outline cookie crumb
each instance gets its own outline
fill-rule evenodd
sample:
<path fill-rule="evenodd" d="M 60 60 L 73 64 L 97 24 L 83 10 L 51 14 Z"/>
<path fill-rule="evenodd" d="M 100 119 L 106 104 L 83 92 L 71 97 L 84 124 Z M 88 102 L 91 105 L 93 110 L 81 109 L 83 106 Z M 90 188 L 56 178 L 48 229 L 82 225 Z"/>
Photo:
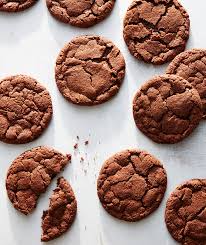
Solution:
<path fill-rule="evenodd" d="M 77 142 L 74 146 L 74 149 L 77 149 L 78 148 L 78 144 Z"/>
<path fill-rule="evenodd" d="M 77 140 L 79 140 L 79 136 L 76 136 Z"/>
<path fill-rule="evenodd" d="M 85 140 L 85 145 L 88 145 L 89 143 L 88 139 L 86 142 Z"/>
<path fill-rule="evenodd" d="M 66 156 L 69 162 L 70 161 L 71 161 L 72 156 L 70 155 L 72 154 L 66 154 Z"/>
<path fill-rule="evenodd" d="M 84 158 L 82 156 L 80 159 L 80 162 L 83 162 L 84 160 Z"/>

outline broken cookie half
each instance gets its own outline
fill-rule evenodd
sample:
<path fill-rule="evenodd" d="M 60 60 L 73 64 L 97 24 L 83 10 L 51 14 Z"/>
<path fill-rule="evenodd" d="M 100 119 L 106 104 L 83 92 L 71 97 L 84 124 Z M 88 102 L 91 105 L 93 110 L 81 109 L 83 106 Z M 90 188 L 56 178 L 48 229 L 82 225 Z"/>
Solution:
<path fill-rule="evenodd" d="M 40 195 L 45 192 L 54 177 L 61 171 L 62 171 L 71 159 L 71 155 L 65 155 L 53 149 L 44 146 L 40 146 L 27 151 L 23 153 L 14 160 L 9 169 L 7 174 L 6 185 L 7 193 L 10 200 L 14 207 L 21 212 L 27 215 L 33 211 L 37 204 L 37 201 Z"/>
<path fill-rule="evenodd" d="M 62 177 L 57 180 L 57 188 L 54 190 L 52 195 L 50 199 L 49 209 L 48 210 L 43 212 L 42 221 L 42 232 L 41 241 L 45 241 L 44 242 L 52 240 L 60 236 L 68 230 L 71 226 L 75 218 L 77 210 L 77 204 L 75 196 L 73 191 L 69 183 Z"/>

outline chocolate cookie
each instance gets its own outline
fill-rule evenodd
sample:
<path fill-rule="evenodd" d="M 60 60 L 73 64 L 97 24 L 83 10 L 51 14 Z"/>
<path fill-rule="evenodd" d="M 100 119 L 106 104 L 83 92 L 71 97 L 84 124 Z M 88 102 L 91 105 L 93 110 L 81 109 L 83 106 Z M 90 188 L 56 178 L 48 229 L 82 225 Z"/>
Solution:
<path fill-rule="evenodd" d="M 38 0 L 20 0 L 22 1 L 16 0 L 0 0 L 0 11 L 11 12 L 17 12 L 22 11 L 28 8 L 29 8 L 35 4 Z"/>
<path fill-rule="evenodd" d="M 59 54 L 56 64 L 56 80 L 58 88 L 65 98 L 75 104 L 84 105 L 94 105 L 102 103 L 108 100 L 118 92 L 125 74 L 125 64 L 124 59 L 119 49 L 111 42 L 99 36 L 79 36 L 66 45 Z"/>
<path fill-rule="evenodd" d="M 57 184 L 57 188 L 54 190 L 50 200 L 49 208 L 48 210 L 43 212 L 42 221 L 42 227 L 43 233 L 42 231 L 41 241 L 42 241 L 46 242 L 58 237 L 64 233 L 69 229 L 73 222 L 75 218 L 77 210 L 77 204 L 74 193 L 71 187 L 67 181 L 62 177 L 58 179 Z"/>
<path fill-rule="evenodd" d="M 157 76 L 146 82 L 136 94 L 133 101 L 133 114 L 136 125 L 143 133 L 157 143 L 177 143 L 192 133 L 199 123 L 202 117 L 202 103 L 197 90 L 193 88 L 191 84 L 181 77 L 174 75 L 163 75 L 161 76 Z"/>
<path fill-rule="evenodd" d="M 106 211 L 115 217 L 123 220 L 133 222 L 142 219 L 150 214 L 158 208 L 163 198 L 167 184 L 167 178 L 166 173 L 161 163 L 156 158 L 144 151 L 134 150 L 125 150 L 110 157 L 104 164 L 100 172 L 97 184 L 98 195 L 101 202 Z"/>
<path fill-rule="evenodd" d="M 179 242 L 183 245 L 206 245 L 206 179 L 194 179 L 190 180 L 176 188 L 176 190 L 172 193 L 167 202 L 165 214 L 165 219 L 168 230 L 175 240 Z"/>
<path fill-rule="evenodd" d="M 34 140 L 42 134 L 44 130 L 48 125 L 51 119 L 53 110 L 52 109 L 52 105 L 51 98 L 47 90 L 33 78 L 23 75 L 14 76 L 8 77 L 0 81 L 0 140 L 9 143 L 14 143 L 18 144 L 23 143 L 27 143 Z"/>
<path fill-rule="evenodd" d="M 66 1 L 60 0 L 46 0 L 47 5 L 48 9 L 53 16 L 57 19 L 65 23 L 68 23 L 75 26 L 82 27 L 89 27 L 94 25 L 98 23 L 104 19 L 109 15 L 113 8 L 115 3 L 115 0 L 64 0 Z"/>
<path fill-rule="evenodd" d="M 124 38 L 129 50 L 133 56 L 146 62 L 156 64 L 162 64 L 173 59 L 175 56 L 184 50 L 189 36 L 189 30 L 190 24 L 189 17 L 187 13 L 177 0 L 134 0 L 127 11 L 124 21 Z"/>
<path fill-rule="evenodd" d="M 198 91 L 202 101 L 203 107 L 203 118 L 206 118 L 206 50 L 202 49 L 193 49 L 184 52 L 180 54 L 172 61 L 167 69 L 167 73 L 170 74 L 175 74 L 182 77 L 191 83 L 197 90 Z"/>
<path fill-rule="evenodd" d="M 37 204 L 37 201 L 40 195 L 45 192 L 52 179 L 67 165 L 69 160 L 72 159 L 70 155 L 65 156 L 59 152 L 53 149 L 47 147 L 41 146 L 43 147 L 37 147 L 25 152 L 15 159 L 9 169 L 7 174 L 6 185 L 7 193 L 10 200 L 16 209 L 27 215 L 33 211 Z"/>

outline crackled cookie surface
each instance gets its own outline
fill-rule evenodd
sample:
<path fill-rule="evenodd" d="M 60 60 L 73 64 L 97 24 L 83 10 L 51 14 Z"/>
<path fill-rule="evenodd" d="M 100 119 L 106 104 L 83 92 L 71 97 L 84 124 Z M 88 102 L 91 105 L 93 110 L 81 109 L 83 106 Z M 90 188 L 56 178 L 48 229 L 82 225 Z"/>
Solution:
<path fill-rule="evenodd" d="M 57 85 L 60 91 L 66 99 L 76 104 L 83 105 L 93 105 L 102 103 L 108 100 L 118 92 L 125 74 L 125 64 L 124 59 L 119 49 L 111 42 L 99 36 L 81 36 L 74 39 L 63 48 L 58 57 L 56 63 L 56 79 Z"/>
<path fill-rule="evenodd" d="M 60 236 L 68 230 L 72 224 L 75 218 L 77 210 L 77 204 L 74 193 L 71 187 L 67 181 L 62 177 L 58 179 L 57 184 L 57 188 L 54 190 L 50 200 L 49 209 L 43 213 L 42 220 L 42 230 L 43 230 L 41 238 L 42 241 L 49 241 Z"/>
<path fill-rule="evenodd" d="M 202 117 L 202 105 L 200 97 L 196 89 L 193 88 L 191 84 L 181 77 L 174 75 L 163 75 L 161 76 L 157 76 L 146 82 L 136 94 L 133 101 L 133 114 L 136 125 L 143 133 L 157 143 L 176 143 L 182 140 L 190 134 L 198 125 Z"/>
<path fill-rule="evenodd" d="M 22 11 L 34 5 L 38 0 L 10 0 L 12 1 L 8 0 L 0 0 L 0 11 L 13 12 L 17 12 Z"/>
<path fill-rule="evenodd" d="M 30 77 L 23 75 L 14 76 L 8 77 L 0 81 L 0 140 L 9 143 L 27 143 L 35 139 L 42 134 L 45 128 L 47 128 L 52 116 L 52 105 L 51 98 L 48 91 L 40 84 L 34 79 Z"/>
<path fill-rule="evenodd" d="M 192 84 L 197 90 L 201 98 L 203 106 L 203 117 L 206 118 L 206 50 L 204 49 L 193 49 L 184 52 L 180 54 L 172 61 L 167 69 L 167 73 L 170 74 L 175 74 L 184 78 Z"/>
<path fill-rule="evenodd" d="M 112 10 L 114 6 L 115 2 L 115 0 L 46 0 L 47 6 L 51 14 L 57 19 L 63 22 L 68 23 L 75 26 L 82 27 L 89 27 L 94 25 L 106 18 Z"/>
<path fill-rule="evenodd" d="M 98 195 L 101 202 L 106 211 L 115 217 L 127 221 L 136 221 L 144 218 L 158 208 L 163 198 L 167 184 L 167 178 L 166 173 L 161 163 L 156 158 L 144 151 L 134 150 L 125 150 L 110 157 L 104 164 L 99 175 L 97 185 Z"/>
<path fill-rule="evenodd" d="M 131 54 L 137 58 L 153 64 L 162 64 L 173 59 L 176 55 L 183 51 L 185 48 L 186 43 L 189 36 L 189 28 L 190 24 L 189 17 L 187 13 L 177 0 L 134 0 L 131 5 L 127 11 L 124 21 L 124 38 L 127 45 Z"/>
<path fill-rule="evenodd" d="M 183 245 L 206 245 L 206 179 L 193 179 L 188 181 L 176 188 L 176 190 L 172 193 L 167 202 L 165 214 L 165 219 L 167 227 L 172 237 Z"/>
<path fill-rule="evenodd" d="M 15 159 L 9 169 L 7 174 L 6 185 L 7 193 L 10 200 L 15 208 L 26 215 L 32 212 L 37 205 L 37 201 L 40 195 L 45 192 L 52 179 L 66 166 L 71 158 L 70 154 L 66 156 L 55 150 L 47 147 L 37 147 L 25 152 Z"/>

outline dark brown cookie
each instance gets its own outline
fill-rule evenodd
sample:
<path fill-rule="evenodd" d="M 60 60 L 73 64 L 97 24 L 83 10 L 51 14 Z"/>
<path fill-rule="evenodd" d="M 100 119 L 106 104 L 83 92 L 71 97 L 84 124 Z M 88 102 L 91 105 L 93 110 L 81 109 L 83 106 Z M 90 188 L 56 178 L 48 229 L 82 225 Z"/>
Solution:
<path fill-rule="evenodd" d="M 19 75 L 15 76 L 8 77 L 0 81 L 0 140 L 9 143 L 17 143 L 15 144 L 27 143 L 34 140 L 42 134 L 44 130 L 48 125 L 51 119 L 53 110 L 52 109 L 52 105 L 51 98 L 47 90 L 33 78 L 23 75 Z"/>
<path fill-rule="evenodd" d="M 66 166 L 71 158 L 70 154 L 66 156 L 55 150 L 47 147 L 41 146 L 43 147 L 37 147 L 25 152 L 15 159 L 9 169 L 7 174 L 6 185 L 7 193 L 10 200 L 16 209 L 27 215 L 33 211 L 37 204 L 37 201 L 40 195 L 45 192 L 52 179 Z"/>
<path fill-rule="evenodd" d="M 99 36 L 79 36 L 66 45 L 59 54 L 56 64 L 56 79 L 57 85 L 60 91 L 66 99 L 76 104 L 83 105 L 94 105 L 102 103 L 108 100 L 118 92 L 125 74 L 125 64 L 124 59 L 119 49 L 111 42 Z"/>
<path fill-rule="evenodd" d="M 172 193 L 167 202 L 165 214 L 165 219 L 168 230 L 175 240 L 179 242 L 183 245 L 206 245 L 206 179 L 194 179 L 190 180 L 176 188 L 176 190 Z"/>
<path fill-rule="evenodd" d="M 94 25 L 98 23 L 104 19 L 109 15 L 113 8 L 115 3 L 115 0 L 66 0 L 46 0 L 47 5 L 48 9 L 53 16 L 57 19 L 65 23 L 68 23 L 75 26 L 82 27 L 89 27 Z"/>
<path fill-rule="evenodd" d="M 74 193 L 71 187 L 67 181 L 62 177 L 58 179 L 57 184 L 57 188 L 54 190 L 50 200 L 49 208 L 48 210 L 43 212 L 42 221 L 42 231 L 41 241 L 42 241 L 46 242 L 54 239 L 60 236 L 68 230 L 72 224 L 75 218 L 77 210 L 77 204 Z"/>
<path fill-rule="evenodd" d="M 101 202 L 106 211 L 115 217 L 123 220 L 133 222 L 142 219 L 150 214 L 158 208 L 163 198 L 167 184 L 167 175 L 161 163 L 156 158 L 144 151 L 134 150 L 125 150 L 114 155 L 105 162 L 100 172 L 97 184 L 98 195 Z"/>
<path fill-rule="evenodd" d="M 191 84 L 181 77 L 174 75 L 163 75 L 161 76 L 157 76 L 146 82 L 136 94 L 133 101 L 133 114 L 136 125 L 143 133 L 157 143 L 176 143 L 182 140 L 186 137 L 191 134 L 193 130 L 197 127 L 202 117 L 202 103 L 197 90 L 193 88 Z"/>
<path fill-rule="evenodd" d="M 35 4 L 38 0 L 10 0 L 12 1 L 8 0 L 0 0 L 0 11 L 11 12 L 17 12 L 22 11 L 28 8 L 29 8 Z"/>
<path fill-rule="evenodd" d="M 170 74 L 175 74 L 182 77 L 191 83 L 197 90 L 198 91 L 202 101 L 203 107 L 203 118 L 206 118 L 206 50 L 204 49 L 193 49 L 184 52 L 180 54 L 172 61 L 167 69 L 167 73 Z"/>
<path fill-rule="evenodd" d="M 162 64 L 173 59 L 175 56 L 184 50 L 189 36 L 189 30 L 190 24 L 189 17 L 187 13 L 177 0 L 134 0 L 131 5 L 127 11 L 124 21 L 124 38 L 129 50 L 133 56 L 146 62 L 156 64 Z"/>

